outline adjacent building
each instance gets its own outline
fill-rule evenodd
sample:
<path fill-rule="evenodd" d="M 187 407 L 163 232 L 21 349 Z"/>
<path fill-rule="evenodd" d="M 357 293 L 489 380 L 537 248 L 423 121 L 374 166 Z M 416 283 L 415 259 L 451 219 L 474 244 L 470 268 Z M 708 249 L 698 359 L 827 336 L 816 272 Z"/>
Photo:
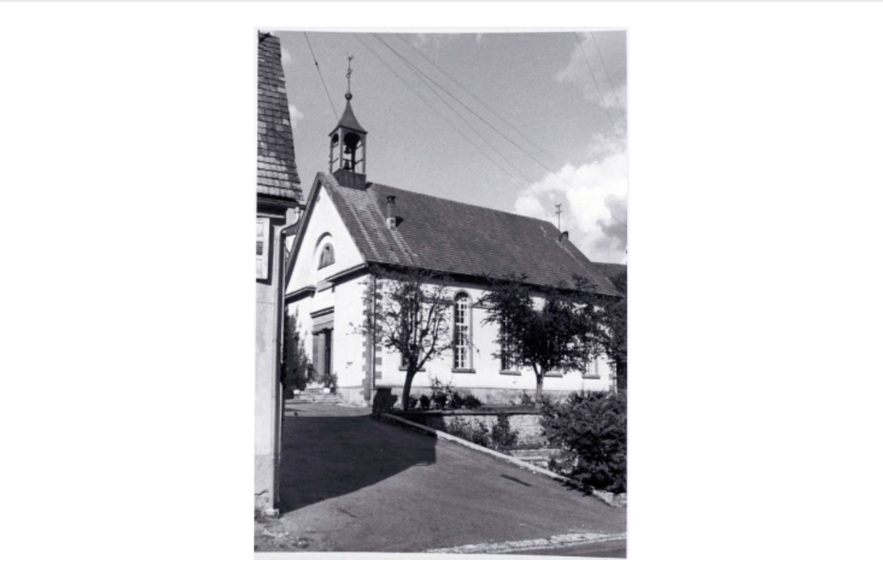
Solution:
<path fill-rule="evenodd" d="M 295 224 L 303 208 L 303 196 L 297 171 L 279 38 L 260 32 L 258 42 L 258 110 L 257 114 L 258 136 L 257 166 L 256 264 L 255 464 L 255 509 L 265 513 L 274 511 L 278 493 L 277 468 L 280 454 L 282 405 L 280 379 L 280 357 L 282 336 L 283 282 L 286 257 L 283 228 Z"/>

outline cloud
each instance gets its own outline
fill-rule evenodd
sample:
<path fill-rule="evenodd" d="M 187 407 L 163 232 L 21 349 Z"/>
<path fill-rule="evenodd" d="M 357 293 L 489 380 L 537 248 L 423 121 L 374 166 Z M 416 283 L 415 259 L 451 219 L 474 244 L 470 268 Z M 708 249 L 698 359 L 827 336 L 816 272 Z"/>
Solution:
<path fill-rule="evenodd" d="M 566 164 L 557 173 L 550 173 L 524 190 L 514 202 L 514 211 L 519 214 L 557 222 L 554 212 L 556 202 L 563 204 L 561 220 L 562 228 L 571 232 L 573 242 L 593 261 L 624 262 L 627 239 L 628 160 L 625 148 L 618 139 L 606 140 L 600 136 L 595 136 L 590 144 L 585 162 L 577 166 Z"/>
<path fill-rule="evenodd" d="M 292 129 L 296 128 L 298 122 L 304 118 L 304 114 L 300 111 L 298 109 L 293 103 L 289 102 L 288 107 L 289 107 L 290 117 Z"/>
<path fill-rule="evenodd" d="M 514 209 L 517 214 L 550 221 L 551 222 L 556 218 L 541 200 L 539 195 L 524 193 L 517 197 L 514 205 Z"/>

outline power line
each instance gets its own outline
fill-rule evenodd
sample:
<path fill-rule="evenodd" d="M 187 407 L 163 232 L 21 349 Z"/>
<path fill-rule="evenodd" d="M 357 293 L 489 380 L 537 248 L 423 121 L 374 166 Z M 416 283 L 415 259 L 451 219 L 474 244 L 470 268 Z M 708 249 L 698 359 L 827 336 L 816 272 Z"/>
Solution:
<path fill-rule="evenodd" d="M 512 179 L 509 171 L 504 169 L 498 162 L 491 157 L 482 149 L 469 137 L 462 132 L 459 128 L 446 117 L 436 110 L 421 94 L 411 87 L 407 81 L 400 75 L 378 54 L 356 34 L 352 36 L 378 59 L 384 66 L 388 70 L 407 88 L 413 93 L 431 110 L 440 117 L 459 134 L 465 139 L 478 151 L 486 158 L 503 172 L 506 176 Z"/>
<path fill-rule="evenodd" d="M 619 109 L 620 113 L 623 118 L 624 123 L 627 129 L 627 119 L 622 108 L 615 90 L 613 86 L 601 52 L 594 36 L 589 32 L 589 36 L 592 40 L 597 52 L 606 76 L 613 95 Z"/>
<path fill-rule="evenodd" d="M 576 39 L 581 52 L 586 62 L 590 74 L 601 102 L 601 106 L 608 118 L 614 130 L 616 126 L 608 110 L 603 104 L 603 95 L 599 85 L 596 79 L 587 56 L 584 50 L 581 39 L 577 33 L 573 33 Z"/>
<path fill-rule="evenodd" d="M 553 170 L 524 149 L 480 115 L 469 107 L 426 74 L 421 72 L 428 80 L 438 87 L 471 113 L 493 130 L 543 168 L 554 177 L 576 191 L 577 188 L 562 178 Z M 394 49 L 376 34 L 374 34 L 375 38 L 382 43 L 402 60 L 411 65 L 412 68 L 417 68 L 408 59 L 402 56 Z M 627 224 L 612 215 L 611 218 L 624 226 Z"/>
<path fill-rule="evenodd" d="M 496 154 L 513 169 L 506 172 L 520 177 L 528 184 L 532 182 L 519 171 L 518 166 L 514 164 L 499 151 L 496 146 L 475 129 L 463 115 L 443 98 L 428 82 L 435 82 L 421 71 L 416 66 L 404 59 L 397 53 L 393 50 L 381 39 L 375 35 L 376 38 L 388 48 L 413 72 L 417 75 L 419 80 L 449 109 Z"/>
<path fill-rule="evenodd" d="M 426 76 L 430 81 L 453 99 L 464 108 L 480 120 L 507 141 L 526 155 L 532 160 L 550 173 L 555 173 L 545 164 L 528 152 L 515 142 L 467 105 L 430 77 Z M 407 58 L 403 57 L 375 34 L 375 37 L 379 40 L 402 59 L 409 62 Z"/>
<path fill-rule="evenodd" d="M 307 43 L 316 68 L 319 76 L 333 112 L 334 112 L 335 120 L 339 120 L 339 116 L 338 116 L 323 76 L 316 58 L 310 43 L 306 32 L 304 31 L 303 33 Z"/>
<path fill-rule="evenodd" d="M 401 42 L 405 44 L 420 55 L 425 60 L 463 91 L 487 109 L 492 114 L 545 156 L 552 160 L 556 159 L 519 130 L 518 127 L 509 121 L 479 97 L 461 84 L 444 69 L 417 47 L 406 41 L 401 34 L 395 33 Z"/>

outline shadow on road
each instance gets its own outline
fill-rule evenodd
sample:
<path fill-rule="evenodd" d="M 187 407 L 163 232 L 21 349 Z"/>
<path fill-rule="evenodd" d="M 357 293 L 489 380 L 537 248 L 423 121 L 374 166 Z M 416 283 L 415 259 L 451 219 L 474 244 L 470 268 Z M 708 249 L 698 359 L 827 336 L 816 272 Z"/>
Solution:
<path fill-rule="evenodd" d="M 341 407 L 313 405 L 298 405 L 296 417 L 288 410 L 283 429 L 283 447 L 280 468 L 280 509 L 282 513 L 290 512 L 327 499 L 351 493 L 379 482 L 414 466 L 430 465 L 436 462 L 435 438 L 419 435 L 390 426 L 356 410 Z"/>

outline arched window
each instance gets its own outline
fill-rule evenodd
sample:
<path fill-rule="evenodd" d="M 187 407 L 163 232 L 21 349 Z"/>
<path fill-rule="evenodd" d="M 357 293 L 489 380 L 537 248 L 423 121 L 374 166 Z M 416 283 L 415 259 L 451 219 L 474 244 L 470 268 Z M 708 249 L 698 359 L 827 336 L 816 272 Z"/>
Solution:
<path fill-rule="evenodd" d="M 329 243 L 324 246 L 320 255 L 319 263 L 318 268 L 321 269 L 334 263 L 334 251 L 332 245 Z"/>
<path fill-rule="evenodd" d="M 469 346 L 469 332 L 471 324 L 471 305 L 468 295 L 464 293 L 459 293 L 454 300 L 454 369 L 471 369 L 471 356 Z"/>

